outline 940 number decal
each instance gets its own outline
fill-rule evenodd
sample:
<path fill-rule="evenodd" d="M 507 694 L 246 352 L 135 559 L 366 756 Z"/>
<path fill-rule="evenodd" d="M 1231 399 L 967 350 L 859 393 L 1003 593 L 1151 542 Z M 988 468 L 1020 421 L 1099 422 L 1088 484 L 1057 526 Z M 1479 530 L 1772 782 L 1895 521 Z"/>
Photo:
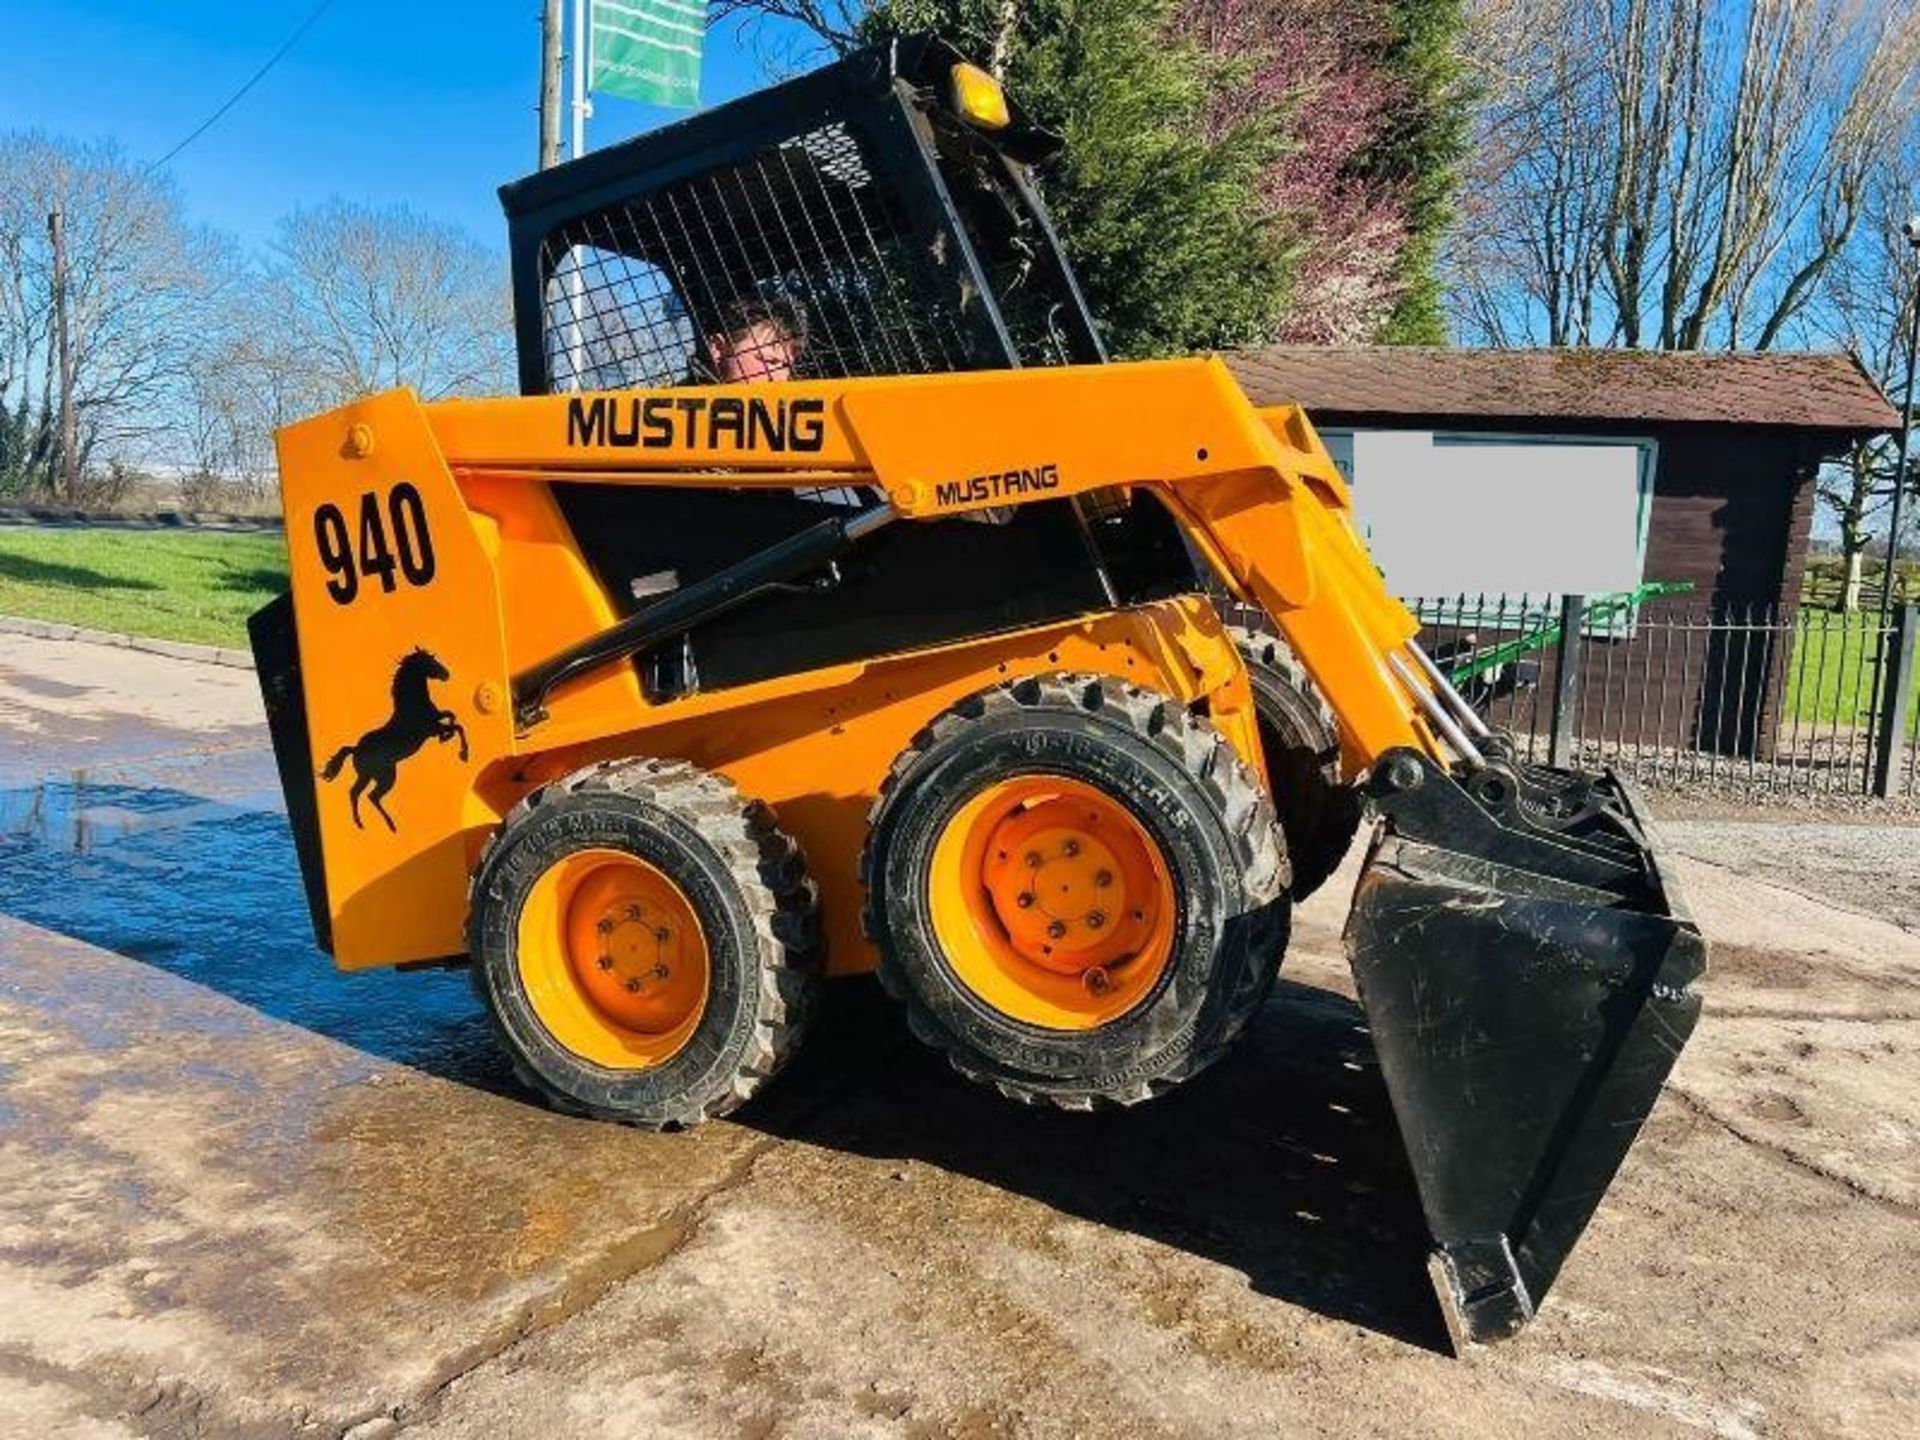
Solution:
<path fill-rule="evenodd" d="M 359 597 L 363 584 L 377 581 L 383 593 L 393 594 L 401 581 L 418 588 L 431 584 L 435 574 L 434 552 L 423 500 L 414 484 L 401 482 L 381 497 L 377 492 L 364 492 L 358 503 L 357 526 L 351 527 L 339 505 L 324 503 L 315 513 L 314 530 L 319 557 L 329 576 L 327 592 L 336 603 L 347 606 Z"/>

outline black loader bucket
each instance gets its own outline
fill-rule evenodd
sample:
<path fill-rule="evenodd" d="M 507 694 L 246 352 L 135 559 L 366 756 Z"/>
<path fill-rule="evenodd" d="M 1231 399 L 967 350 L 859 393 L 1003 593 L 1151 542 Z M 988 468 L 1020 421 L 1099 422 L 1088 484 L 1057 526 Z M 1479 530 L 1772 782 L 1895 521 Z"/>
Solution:
<path fill-rule="evenodd" d="M 1689 987 L 1705 970 L 1705 944 L 1653 855 L 1637 798 L 1621 779 L 1499 762 L 1460 782 L 1414 751 L 1397 751 L 1375 768 L 1371 789 L 1381 820 L 1348 923 L 1346 946 L 1436 1248 L 1431 1269 L 1456 1344 L 1511 1336 L 1531 1319 L 1638 1134 L 1698 1017 L 1701 1002 Z"/>

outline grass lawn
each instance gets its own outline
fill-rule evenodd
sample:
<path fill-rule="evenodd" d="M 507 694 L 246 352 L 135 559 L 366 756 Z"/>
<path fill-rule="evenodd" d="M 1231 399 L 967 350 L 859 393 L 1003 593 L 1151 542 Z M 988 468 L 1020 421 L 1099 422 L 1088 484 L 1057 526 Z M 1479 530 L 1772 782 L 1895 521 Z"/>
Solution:
<path fill-rule="evenodd" d="M 1787 722 L 1856 726 L 1864 724 L 1874 704 L 1874 688 L 1879 682 L 1877 660 L 1880 641 L 1877 605 L 1869 605 L 1864 611 L 1849 615 L 1804 612 L 1794 652 L 1787 657 L 1785 715 Z M 1910 706 L 1920 706 L 1920 666 L 1916 666 Z"/>
<path fill-rule="evenodd" d="M 73 624 L 90 628 L 242 649 L 246 648 L 246 617 L 286 587 L 285 543 L 281 534 L 0 527 L 0 614 Z"/>

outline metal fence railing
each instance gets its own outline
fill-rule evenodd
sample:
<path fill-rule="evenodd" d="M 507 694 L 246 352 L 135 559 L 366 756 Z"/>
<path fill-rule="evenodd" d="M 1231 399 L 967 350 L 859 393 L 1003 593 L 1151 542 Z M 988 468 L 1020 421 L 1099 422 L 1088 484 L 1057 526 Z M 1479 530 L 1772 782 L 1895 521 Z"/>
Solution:
<path fill-rule="evenodd" d="M 1920 796 L 1920 706 L 1914 703 L 1915 606 L 1899 606 L 1884 624 L 1873 609 L 1848 615 L 1825 609 L 1714 605 L 1688 594 L 1587 601 L 1579 597 L 1484 596 L 1409 602 L 1423 621 L 1422 643 L 1493 726 L 1510 730 L 1528 761 L 1614 767 L 1652 787 L 1705 788 L 1719 793 Z"/>

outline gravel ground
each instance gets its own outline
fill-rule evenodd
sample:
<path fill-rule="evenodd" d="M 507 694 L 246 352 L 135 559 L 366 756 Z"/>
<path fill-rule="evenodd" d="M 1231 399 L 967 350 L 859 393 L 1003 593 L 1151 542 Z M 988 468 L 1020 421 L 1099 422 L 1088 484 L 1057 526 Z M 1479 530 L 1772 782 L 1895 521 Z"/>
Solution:
<path fill-rule="evenodd" d="M 1904 746 L 1894 772 L 1896 794 L 1883 798 L 1868 793 L 1874 742 L 1862 731 L 1827 727 L 1818 735 L 1795 736 L 1789 726 L 1770 762 L 1646 744 L 1577 746 L 1572 763 L 1590 769 L 1617 768 L 1671 810 L 1702 814 L 1726 813 L 1762 821 L 1796 817 L 1873 822 L 1893 815 L 1903 823 L 1920 824 L 1920 775 L 1912 745 Z M 1547 763 L 1548 737 L 1517 735 L 1520 757 L 1534 763 Z"/>
<path fill-rule="evenodd" d="M 1783 822 L 1772 817 L 1749 815 L 1739 818 L 1661 818 L 1660 833 L 1673 848 L 1700 860 L 1920 932 L 1920 815 L 1840 823 Z"/>

